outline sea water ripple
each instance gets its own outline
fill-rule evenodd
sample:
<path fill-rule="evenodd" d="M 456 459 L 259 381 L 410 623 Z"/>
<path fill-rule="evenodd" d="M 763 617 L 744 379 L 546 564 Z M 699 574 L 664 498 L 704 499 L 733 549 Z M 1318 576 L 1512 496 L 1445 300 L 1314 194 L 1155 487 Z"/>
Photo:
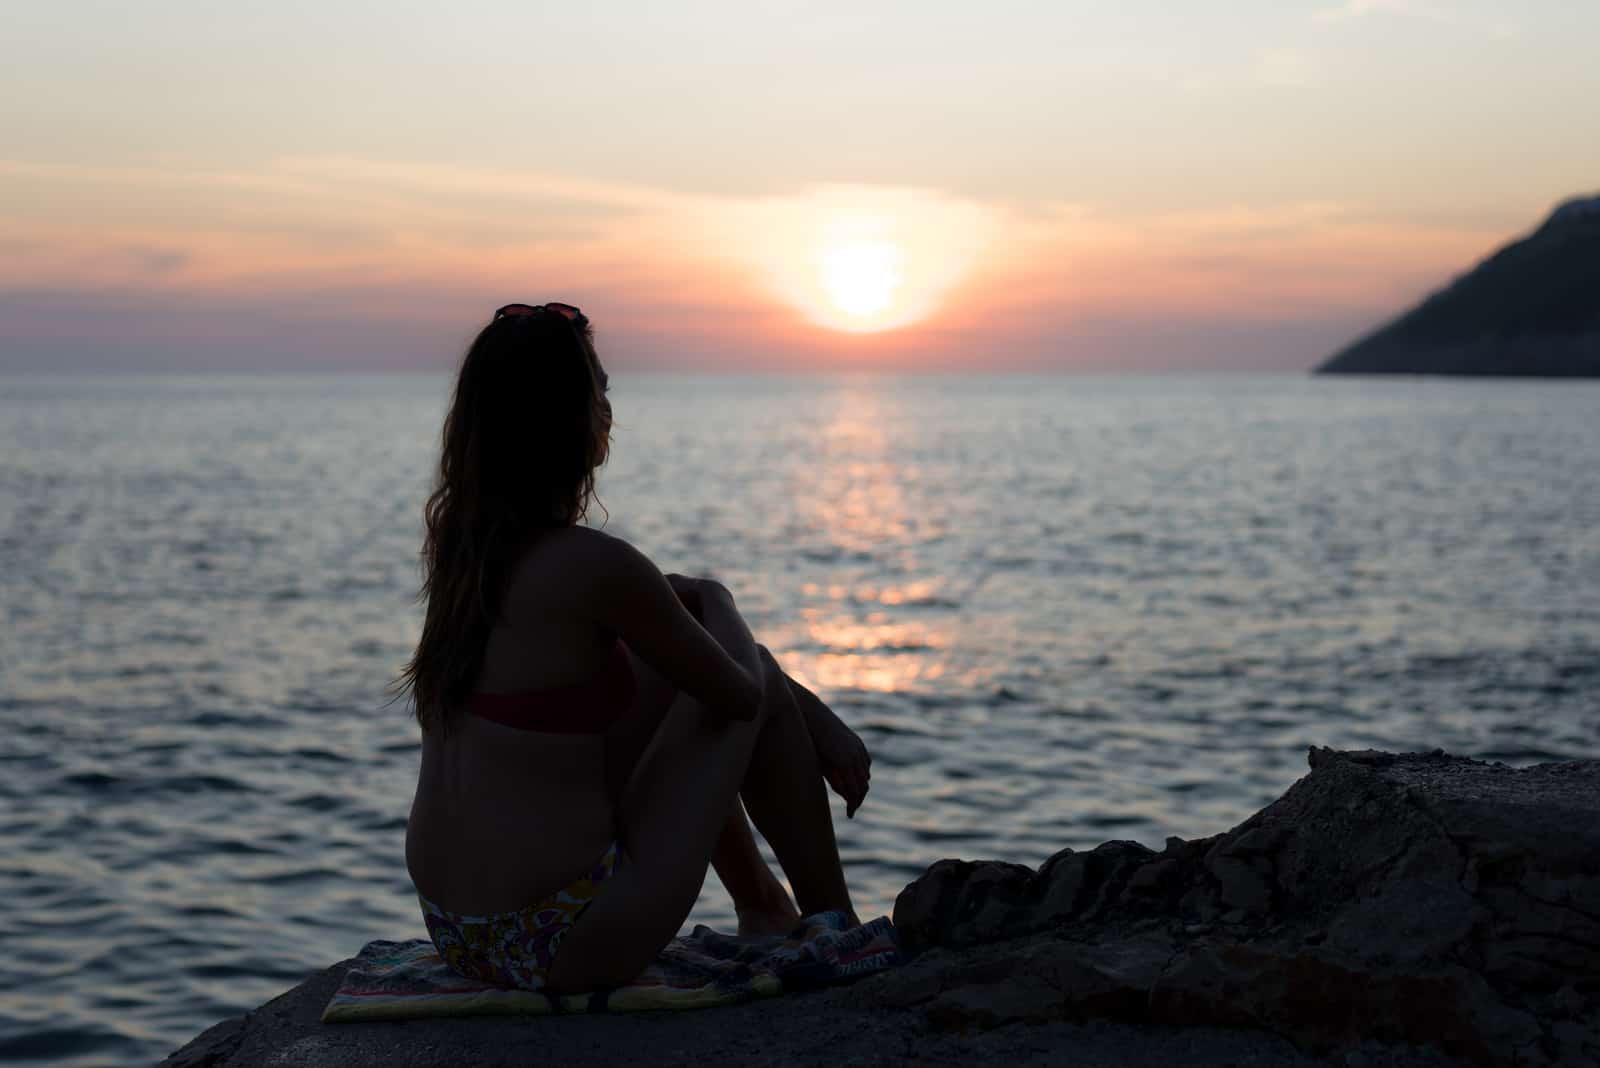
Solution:
<path fill-rule="evenodd" d="M 995 856 L 1034 865 L 1061 847 L 1211 834 L 1235 824 L 1303 774 L 1306 746 L 1435 748 L 1516 764 L 1600 755 L 1600 432 L 1600 384 L 1248 377 L 1103 379 L 1060 377 L 617 377 L 614 458 L 600 482 L 607 529 L 635 542 L 668 569 L 715 575 L 732 589 L 761 640 L 861 732 L 876 756 L 871 797 L 855 821 L 837 810 L 840 845 L 862 913 L 888 912 L 899 888 L 939 856 Z M 449 382 L 441 376 L 4 380 L 0 397 L 0 945 L 0 1061 L 87 1066 L 156 1059 L 210 1023 L 250 1008 L 370 940 L 422 934 L 401 848 L 418 753 L 415 725 L 384 691 L 416 641 L 419 519 Z M 728 925 L 730 903 L 713 883 L 695 918 Z"/>

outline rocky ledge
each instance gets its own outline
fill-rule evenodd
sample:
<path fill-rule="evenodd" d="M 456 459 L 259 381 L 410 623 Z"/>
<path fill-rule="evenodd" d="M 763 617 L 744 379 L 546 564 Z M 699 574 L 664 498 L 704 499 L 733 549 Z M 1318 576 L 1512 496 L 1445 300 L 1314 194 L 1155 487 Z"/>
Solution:
<path fill-rule="evenodd" d="M 1037 870 L 998 861 L 941 860 L 901 893 L 894 911 L 911 963 L 849 987 L 700 1014 L 437 1021 L 321 1027 L 315 1020 L 344 969 L 337 965 L 252 1014 L 217 1025 L 172 1056 L 169 1065 L 422 1064 L 470 1057 L 483 1064 L 646 1058 L 653 1063 L 697 1063 L 712 1058 L 787 1064 L 953 1063 L 978 1057 L 1028 1063 L 1135 1064 L 1310 1064 L 1329 1058 L 1367 1063 L 1600 1064 L 1600 761 L 1547 764 L 1519 770 L 1436 753 L 1402 755 L 1313 749 L 1310 772 L 1271 805 L 1228 833 L 1188 842 L 1172 837 L 1160 853 L 1126 840 L 1054 855 Z"/>

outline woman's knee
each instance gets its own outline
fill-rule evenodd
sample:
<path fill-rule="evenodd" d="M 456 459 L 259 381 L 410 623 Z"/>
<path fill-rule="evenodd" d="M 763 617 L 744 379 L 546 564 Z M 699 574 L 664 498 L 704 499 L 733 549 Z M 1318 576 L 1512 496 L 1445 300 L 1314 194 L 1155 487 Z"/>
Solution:
<path fill-rule="evenodd" d="M 762 676 L 764 703 L 769 703 L 777 699 L 787 699 L 789 692 L 786 676 L 771 652 L 765 645 L 758 644 L 757 649 L 762 669 Z"/>

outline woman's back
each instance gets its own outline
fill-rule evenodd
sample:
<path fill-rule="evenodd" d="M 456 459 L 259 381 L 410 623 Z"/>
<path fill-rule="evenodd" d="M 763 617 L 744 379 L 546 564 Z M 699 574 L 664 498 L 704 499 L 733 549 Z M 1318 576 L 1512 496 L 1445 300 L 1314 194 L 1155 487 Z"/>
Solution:
<path fill-rule="evenodd" d="M 564 710 L 568 724 L 560 731 L 524 729 L 458 708 L 449 714 L 448 730 L 424 730 L 422 764 L 407 833 L 407 864 L 419 892 L 444 907 L 463 913 L 499 912 L 523 906 L 567 884 L 589 867 L 616 837 L 615 817 L 606 791 L 604 730 L 620 710 L 595 706 Z M 582 612 L 593 578 L 593 539 L 606 537 L 581 526 L 544 532 L 520 553 L 499 596 L 500 610 L 489 635 L 472 691 L 482 694 L 582 697 L 599 675 L 620 670 L 615 653 L 615 638 Z"/>

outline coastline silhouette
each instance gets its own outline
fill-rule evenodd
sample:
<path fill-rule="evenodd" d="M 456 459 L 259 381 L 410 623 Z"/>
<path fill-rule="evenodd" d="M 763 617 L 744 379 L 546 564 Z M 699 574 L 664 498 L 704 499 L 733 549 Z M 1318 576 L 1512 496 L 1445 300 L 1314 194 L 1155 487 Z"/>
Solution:
<path fill-rule="evenodd" d="M 1321 374 L 1423 374 L 1600 378 L 1600 195 L 1574 197 L 1559 204 L 1535 231 L 1502 247 L 1414 307 L 1336 353 L 1315 369 Z"/>

